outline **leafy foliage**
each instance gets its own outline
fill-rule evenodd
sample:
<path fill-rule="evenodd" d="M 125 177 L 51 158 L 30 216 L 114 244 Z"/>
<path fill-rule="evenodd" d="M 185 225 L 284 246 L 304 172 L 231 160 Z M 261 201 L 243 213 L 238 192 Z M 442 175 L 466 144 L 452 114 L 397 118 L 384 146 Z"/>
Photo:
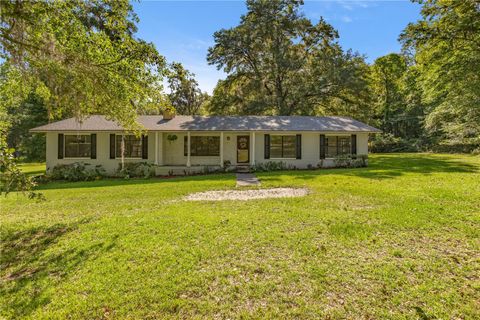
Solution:
<path fill-rule="evenodd" d="M 371 91 L 374 97 L 374 113 L 380 127 L 384 133 L 392 134 L 397 137 L 406 138 L 417 137 L 422 134 L 422 126 L 424 107 L 419 96 L 421 94 L 416 86 L 416 79 L 418 75 L 415 67 L 408 66 L 406 57 L 393 53 L 376 59 L 371 68 L 371 77 L 370 79 Z"/>
<path fill-rule="evenodd" d="M 287 168 L 292 169 L 294 168 L 289 168 L 285 162 L 281 161 L 268 161 L 266 162 L 260 163 L 256 163 L 251 169 L 255 172 L 264 172 L 275 171 L 286 170 Z"/>
<path fill-rule="evenodd" d="M 239 25 L 230 29 L 222 29 L 214 34 L 215 44 L 209 51 L 207 59 L 210 63 L 225 71 L 229 76 L 218 84 L 209 107 L 210 113 L 229 114 L 274 114 L 283 115 L 306 114 L 322 114 L 338 108 L 350 114 L 356 109 L 367 106 L 358 102 L 364 95 L 360 93 L 366 89 L 366 83 L 361 75 L 361 70 L 366 67 L 362 57 L 350 52 L 344 53 L 336 41 L 338 37 L 337 31 L 322 18 L 316 25 L 301 14 L 300 7 L 304 2 L 291 0 L 261 1 L 247 0 L 247 14 L 243 15 Z"/>
<path fill-rule="evenodd" d="M 334 158 L 334 166 L 337 168 L 352 168 L 367 167 L 368 157 L 367 155 L 361 155 L 354 157 L 351 156 L 353 155 L 339 155 Z"/>
<path fill-rule="evenodd" d="M 8 147 L 2 137 L 0 137 L 0 195 L 4 194 L 5 195 L 13 191 L 19 191 L 27 194 L 29 199 L 34 199 L 43 200 L 44 198 L 43 194 L 38 192 L 33 191 L 36 184 L 33 178 L 21 172 L 18 166 L 18 160 L 14 156 L 14 149 Z"/>
<path fill-rule="evenodd" d="M 194 74 L 187 70 L 179 63 L 172 63 L 168 75 L 168 81 L 170 90 L 169 99 L 176 112 L 183 115 L 192 115 L 199 114 L 201 106 L 208 98 L 208 94 L 202 92 L 198 86 L 198 82 L 194 78 Z"/>
<path fill-rule="evenodd" d="M 104 168 L 100 165 L 96 165 L 94 166 L 90 164 L 81 162 L 76 162 L 71 164 L 59 164 L 55 166 L 47 176 L 49 178 L 55 180 L 78 181 L 85 181 L 98 180 L 106 176 L 106 172 Z"/>
<path fill-rule="evenodd" d="M 49 120 L 73 116 L 80 119 L 90 114 L 102 114 L 121 123 L 125 128 L 138 131 L 142 128 L 136 123 L 136 114 L 151 112 L 166 104 L 166 100 L 162 92 L 162 79 L 165 69 L 165 60 L 156 50 L 153 45 L 135 37 L 137 19 L 128 0 L 112 1 L 107 0 L 91 1 L 74 0 L 68 1 L 30 1 L 6 0 L 0 2 L 0 60 L 2 61 L 0 107 L 2 122 L 9 123 L 9 128 L 14 128 L 8 135 L 10 144 L 17 146 L 31 158 L 41 157 L 31 148 L 44 140 L 27 134 L 25 127 L 45 118 Z M 22 175 L 11 155 L 15 154 L 5 143 L 7 131 L 2 128 L 2 180 L 6 180 L 6 186 L 16 186 L 28 192 L 33 186 L 27 177 Z M 16 114 L 13 119 L 8 114 Z M 39 115 L 32 114 L 39 111 Z"/>
<path fill-rule="evenodd" d="M 156 108 L 164 102 L 161 83 L 165 65 L 164 58 L 158 54 L 153 45 L 135 37 L 137 17 L 132 11 L 132 7 L 127 0 L 117 1 L 22 1 L 10 0 L 0 2 L 0 8 L 2 12 L 0 23 L 0 43 L 2 51 L 1 57 L 11 64 L 25 89 L 16 91 L 17 96 L 25 96 L 33 90 L 41 93 L 41 97 L 46 105 L 49 119 L 71 116 L 81 117 L 94 113 L 104 114 L 120 122 L 128 128 L 137 128 L 135 114 Z"/>
<path fill-rule="evenodd" d="M 421 13 L 423 19 L 416 23 L 409 24 L 401 36 L 405 51 L 411 53 L 419 71 L 419 78 L 425 102 L 430 105 L 429 111 L 425 121 L 425 129 L 440 140 L 447 140 L 452 144 L 476 144 L 480 146 L 480 79 L 478 75 L 480 68 L 480 9 L 478 1 L 473 0 L 457 1 L 434 0 L 432 1 L 418 1 L 423 5 Z"/>
<path fill-rule="evenodd" d="M 155 165 L 151 163 L 145 162 L 125 162 L 122 169 L 122 164 L 119 164 L 118 172 L 119 176 L 127 179 L 129 178 L 133 178 L 137 177 L 142 178 L 149 178 L 155 175 Z"/>

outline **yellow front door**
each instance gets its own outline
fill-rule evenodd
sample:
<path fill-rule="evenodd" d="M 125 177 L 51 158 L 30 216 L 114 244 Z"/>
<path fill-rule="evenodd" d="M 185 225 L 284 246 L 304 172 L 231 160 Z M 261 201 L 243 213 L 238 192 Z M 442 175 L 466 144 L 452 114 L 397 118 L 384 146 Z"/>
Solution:
<path fill-rule="evenodd" d="M 248 163 L 249 161 L 249 145 L 250 140 L 248 135 L 246 136 L 237 136 L 237 163 Z"/>

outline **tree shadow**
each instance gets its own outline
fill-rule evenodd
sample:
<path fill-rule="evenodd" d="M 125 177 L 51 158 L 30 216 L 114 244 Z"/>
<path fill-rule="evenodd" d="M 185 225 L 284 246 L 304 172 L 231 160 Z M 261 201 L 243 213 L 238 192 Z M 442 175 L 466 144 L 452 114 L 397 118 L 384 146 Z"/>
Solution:
<path fill-rule="evenodd" d="M 64 280 L 88 260 L 93 259 L 115 247 L 116 236 L 100 243 L 93 244 L 86 248 L 69 248 L 56 253 L 48 252 L 50 248 L 57 244 L 62 237 L 78 229 L 81 224 L 86 224 L 90 221 L 86 219 L 70 225 L 63 224 L 36 227 L 19 231 L 3 231 L 1 235 L 0 250 L 0 273 L 2 285 L 0 289 L 0 294 L 8 299 L 5 307 L 11 318 L 22 318 L 32 314 L 35 310 L 48 304 L 51 299 L 52 286 Z"/>
<path fill-rule="evenodd" d="M 236 180 L 234 174 L 230 173 L 225 173 L 221 174 L 194 175 L 188 176 L 163 177 L 139 178 L 128 179 L 116 178 L 110 178 L 94 181 L 68 182 L 64 181 L 55 181 L 40 185 L 36 190 L 41 191 L 41 190 L 62 189 L 86 188 L 103 187 L 123 186 L 132 185 L 161 184 L 176 182 L 200 182 L 205 181 L 225 183 L 232 183 Z"/>
<path fill-rule="evenodd" d="M 302 170 L 291 172 L 295 175 L 295 179 L 313 179 L 318 176 L 329 175 L 333 175 L 352 176 L 378 180 L 396 178 L 406 174 L 413 173 L 421 175 L 429 175 L 433 173 L 475 173 L 480 171 L 478 166 L 448 157 L 421 155 L 410 155 L 403 157 L 400 156 L 378 155 L 369 160 L 369 166 L 364 168 L 354 168 L 344 169 L 340 168 L 334 169 Z M 267 180 L 281 180 L 276 177 L 283 175 L 287 172 L 271 172 L 262 174 L 262 179 Z"/>

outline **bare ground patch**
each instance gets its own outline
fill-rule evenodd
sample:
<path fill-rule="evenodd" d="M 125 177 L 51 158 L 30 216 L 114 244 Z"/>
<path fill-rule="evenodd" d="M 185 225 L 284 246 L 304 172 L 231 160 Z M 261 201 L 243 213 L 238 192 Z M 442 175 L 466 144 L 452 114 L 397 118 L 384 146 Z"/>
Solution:
<path fill-rule="evenodd" d="M 189 201 L 211 201 L 234 200 L 246 200 L 270 198 L 278 198 L 299 197 L 306 196 L 310 191 L 306 188 L 271 188 L 269 189 L 236 190 L 216 191 L 199 192 L 191 194 L 184 197 L 184 200 Z"/>

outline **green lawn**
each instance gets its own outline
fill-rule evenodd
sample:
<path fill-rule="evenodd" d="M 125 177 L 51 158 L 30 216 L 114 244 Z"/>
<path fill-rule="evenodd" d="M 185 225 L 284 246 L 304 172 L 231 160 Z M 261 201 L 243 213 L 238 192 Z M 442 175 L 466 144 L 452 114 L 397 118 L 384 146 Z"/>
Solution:
<path fill-rule="evenodd" d="M 31 175 L 38 175 L 44 173 L 45 173 L 46 167 L 45 163 L 22 163 L 19 165 L 23 172 L 24 172 Z"/>
<path fill-rule="evenodd" d="M 52 183 L 42 187 L 47 202 L 34 202 L 14 193 L 1 200 L 0 318 L 63 318 L 82 319 L 115 318 L 308 318 L 479 319 L 480 313 L 480 157 L 459 155 L 396 154 L 371 156 L 369 168 L 261 173 L 262 187 L 297 186 L 310 188 L 311 194 L 303 198 L 210 202 L 184 202 L 179 198 L 191 192 L 235 188 L 234 175 L 201 176 L 170 179 L 130 180 L 109 180 L 80 183 Z"/>

